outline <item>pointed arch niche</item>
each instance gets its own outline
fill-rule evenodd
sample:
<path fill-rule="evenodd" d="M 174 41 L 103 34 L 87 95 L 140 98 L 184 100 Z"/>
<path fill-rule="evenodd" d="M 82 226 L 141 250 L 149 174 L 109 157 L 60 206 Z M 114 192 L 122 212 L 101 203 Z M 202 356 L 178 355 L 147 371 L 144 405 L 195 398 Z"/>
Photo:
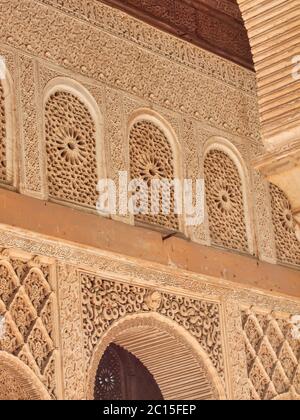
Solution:
<path fill-rule="evenodd" d="M 130 179 L 142 179 L 149 185 L 154 178 L 165 179 L 169 181 L 176 179 L 183 180 L 182 156 L 180 143 L 174 130 L 167 120 L 159 114 L 151 109 L 143 108 L 135 111 L 129 119 L 127 136 L 128 140 L 129 157 Z M 170 231 L 185 231 L 184 217 L 174 213 L 175 204 L 174 189 L 171 193 L 171 211 L 169 215 L 162 214 L 162 210 L 158 215 L 147 214 L 136 215 L 134 219 L 136 223 L 151 225 L 160 229 Z"/>
<path fill-rule="evenodd" d="M 103 126 L 103 118 L 96 101 L 86 88 L 76 81 L 71 79 L 58 77 L 50 81 L 44 91 L 44 119 L 43 123 L 44 131 L 44 146 L 45 154 L 44 165 L 46 169 L 47 177 L 45 184 L 46 196 L 51 200 L 74 206 L 84 207 L 96 212 L 97 192 L 97 184 L 100 178 L 106 178 L 106 165 Z"/>
<path fill-rule="evenodd" d="M 231 142 L 221 137 L 213 137 L 207 141 L 204 150 L 204 167 L 205 179 L 206 201 L 209 223 L 209 227 L 212 244 L 244 253 L 256 254 L 255 239 L 253 216 L 253 209 L 251 203 L 251 185 L 247 167 L 237 148 Z"/>

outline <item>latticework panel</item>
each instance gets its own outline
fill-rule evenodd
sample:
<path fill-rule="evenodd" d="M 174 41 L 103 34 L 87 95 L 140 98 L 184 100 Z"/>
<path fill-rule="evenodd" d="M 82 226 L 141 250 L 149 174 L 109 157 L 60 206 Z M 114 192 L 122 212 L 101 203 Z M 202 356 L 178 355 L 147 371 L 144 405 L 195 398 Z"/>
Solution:
<path fill-rule="evenodd" d="M 0 259 L 0 316 L 4 317 L 3 330 L 0 340 L 0 350 L 16 356 L 29 367 L 44 384 L 53 399 L 57 398 L 57 388 L 55 367 L 57 355 L 56 351 L 54 319 L 55 307 L 55 294 L 49 282 L 50 274 L 49 267 L 32 261 L 27 261 L 5 257 Z"/>
<path fill-rule="evenodd" d="M 272 205 L 273 224 L 274 224 L 276 246 L 277 254 L 279 261 L 296 265 L 300 265 L 300 243 L 297 239 L 295 232 L 296 232 L 296 224 L 293 217 L 291 205 L 285 193 L 280 188 L 273 184 L 270 184 L 271 199 Z"/>
<path fill-rule="evenodd" d="M 211 238 L 213 244 L 223 247 L 244 252 L 249 251 L 245 218 L 243 189 L 242 188 L 242 183 L 239 172 L 234 162 L 225 152 L 217 150 L 212 150 L 206 156 L 204 165 L 205 171 L 206 196 Z"/>
<path fill-rule="evenodd" d="M 175 198 L 174 187 L 170 187 L 170 203 L 168 215 L 163 212 L 163 188 L 158 192 L 159 198 L 159 208 L 156 215 L 151 207 L 152 198 L 155 193 L 155 189 L 151 190 L 152 180 L 168 181 L 173 182 L 175 177 L 174 158 L 171 144 L 162 130 L 150 121 L 143 120 L 136 123 L 131 129 L 129 138 L 130 150 L 130 163 L 131 179 L 143 180 L 148 186 L 147 196 L 144 201 L 148 204 L 148 214 L 140 214 L 136 215 L 136 220 L 144 223 L 148 223 L 166 228 L 172 230 L 179 230 L 179 225 L 178 216 L 175 212 Z"/>
<path fill-rule="evenodd" d="M 79 99 L 71 93 L 63 91 L 58 91 L 48 99 L 45 109 L 45 129 L 47 160 L 48 184 L 50 197 L 60 200 L 95 208 L 97 199 L 97 193 L 96 188 L 98 180 L 97 170 L 96 147 L 96 130 L 94 121 L 86 105 Z"/>
<path fill-rule="evenodd" d="M 251 394 L 251 398 L 255 400 L 267 400 L 279 398 L 290 394 L 300 398 L 300 340 L 296 340 L 292 333 L 292 326 L 287 319 L 277 319 L 271 315 L 260 314 L 250 311 L 242 313 L 243 328 L 245 341 L 249 382 Z"/>

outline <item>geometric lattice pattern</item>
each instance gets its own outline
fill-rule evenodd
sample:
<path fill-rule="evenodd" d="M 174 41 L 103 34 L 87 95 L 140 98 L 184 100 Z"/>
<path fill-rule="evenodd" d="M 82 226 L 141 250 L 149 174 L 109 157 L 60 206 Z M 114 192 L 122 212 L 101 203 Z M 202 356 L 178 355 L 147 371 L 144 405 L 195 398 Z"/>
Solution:
<path fill-rule="evenodd" d="M 272 208 L 273 222 L 274 226 L 277 255 L 279 261 L 296 265 L 300 265 L 300 243 L 297 239 L 295 232 L 296 232 L 296 224 L 292 212 L 292 207 L 285 193 L 280 188 L 273 184 L 270 184 L 270 188 Z"/>
<path fill-rule="evenodd" d="M 172 230 L 178 230 L 179 226 L 178 217 L 175 213 L 175 208 L 174 187 L 170 188 L 170 204 L 168 214 L 163 213 L 162 189 L 158 190 L 153 187 L 151 191 L 152 180 L 162 180 L 174 181 L 175 176 L 173 151 L 171 145 L 163 131 L 150 121 L 143 120 L 135 123 L 130 132 L 129 138 L 131 179 L 137 179 L 145 182 L 149 190 L 147 196 L 140 190 L 139 195 L 144 197 L 143 201 L 146 203 L 146 211 L 148 207 L 148 214 L 139 214 L 135 216 L 136 220 L 144 223 L 148 223 L 166 228 Z M 159 198 L 159 207 L 154 215 L 151 209 L 151 200 L 154 195 Z"/>
<path fill-rule="evenodd" d="M 17 357 L 31 368 L 44 385 L 53 399 L 57 398 L 56 389 L 56 357 L 54 331 L 54 315 L 55 295 L 51 288 L 49 281 L 50 274 L 48 266 L 40 264 L 38 260 L 24 261 L 20 259 L 13 259 L 2 254 L 0 258 L 0 316 L 4 318 L 4 333 L 0 338 L 0 350 L 11 354 Z"/>
<path fill-rule="evenodd" d="M 59 91 L 50 96 L 45 108 L 45 129 L 47 160 L 48 185 L 50 197 L 61 200 L 90 207 L 95 208 L 97 200 L 97 194 L 96 187 L 98 182 L 96 152 L 96 130 L 94 121 L 86 105 L 75 96 L 68 92 L 63 91 Z"/>
<path fill-rule="evenodd" d="M 300 341 L 293 338 L 291 325 L 287 319 L 277 319 L 271 315 L 260 314 L 250 311 L 242 313 L 243 328 L 246 348 L 248 375 L 252 400 L 269 400 L 289 396 L 293 399 L 300 398 Z"/>
<path fill-rule="evenodd" d="M 204 164 L 205 174 L 206 196 L 211 238 L 213 244 L 219 246 L 243 252 L 249 251 L 245 219 L 244 202 L 242 184 L 238 169 L 233 161 L 224 151 L 212 150 L 206 156 Z"/>
<path fill-rule="evenodd" d="M 6 123 L 5 108 L 4 91 L 3 86 L 1 80 L 0 81 L 0 181 L 5 182 L 7 178 L 6 169 L 7 171 L 6 150 Z"/>

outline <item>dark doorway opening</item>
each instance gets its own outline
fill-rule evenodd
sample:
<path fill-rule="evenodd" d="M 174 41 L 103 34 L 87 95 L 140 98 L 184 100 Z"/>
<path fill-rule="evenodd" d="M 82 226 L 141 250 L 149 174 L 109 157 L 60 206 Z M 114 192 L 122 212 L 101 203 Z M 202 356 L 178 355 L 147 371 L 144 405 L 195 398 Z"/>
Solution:
<path fill-rule="evenodd" d="M 95 384 L 94 395 L 94 400 L 163 400 L 162 394 L 153 376 L 138 358 L 121 347 L 113 343 L 106 350 L 101 360 L 97 371 Z"/>

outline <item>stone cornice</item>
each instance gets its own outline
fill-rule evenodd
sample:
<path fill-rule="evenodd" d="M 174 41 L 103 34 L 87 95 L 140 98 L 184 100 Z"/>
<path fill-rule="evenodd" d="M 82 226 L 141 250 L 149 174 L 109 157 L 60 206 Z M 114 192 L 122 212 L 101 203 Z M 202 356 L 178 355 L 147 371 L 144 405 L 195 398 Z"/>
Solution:
<path fill-rule="evenodd" d="M 149 2 L 133 2 L 130 0 L 102 0 L 102 2 L 124 11 L 130 15 L 178 37 L 236 63 L 253 70 L 253 64 L 249 42 L 247 34 L 240 12 L 239 6 L 235 3 L 229 1 L 195 0 L 161 0 L 157 3 Z"/>
<path fill-rule="evenodd" d="M 300 141 L 295 141 L 283 147 L 279 148 L 272 151 L 264 155 L 253 161 L 254 167 L 262 172 L 266 176 L 276 175 L 290 170 L 294 168 L 299 167 L 300 163 Z"/>

